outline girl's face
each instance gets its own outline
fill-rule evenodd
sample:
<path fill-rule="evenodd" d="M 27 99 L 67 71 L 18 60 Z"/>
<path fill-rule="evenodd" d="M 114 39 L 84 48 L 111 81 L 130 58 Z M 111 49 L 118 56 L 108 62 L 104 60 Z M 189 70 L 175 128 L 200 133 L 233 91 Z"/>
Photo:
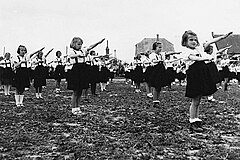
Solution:
<path fill-rule="evenodd" d="M 228 55 L 226 54 L 225 55 L 224 53 L 223 58 L 225 61 L 228 57 Z"/>
<path fill-rule="evenodd" d="M 82 42 L 80 40 L 76 42 L 75 47 L 74 49 L 79 51 L 80 50 L 82 46 Z"/>
<path fill-rule="evenodd" d="M 38 58 L 42 58 L 43 54 L 44 53 L 40 51 L 38 54 Z"/>
<path fill-rule="evenodd" d="M 162 48 L 162 44 L 159 43 L 156 47 L 156 52 L 159 53 L 161 52 Z"/>
<path fill-rule="evenodd" d="M 10 58 L 10 53 L 6 53 L 5 56 L 5 57 L 8 61 Z"/>
<path fill-rule="evenodd" d="M 213 52 L 213 47 L 211 45 L 208 53 L 208 54 L 212 54 Z"/>
<path fill-rule="evenodd" d="M 20 56 L 24 56 L 26 53 L 26 48 L 24 47 L 20 47 L 19 50 L 19 54 Z"/>
<path fill-rule="evenodd" d="M 194 36 L 190 35 L 187 40 L 186 46 L 191 49 L 195 49 L 198 45 L 198 40 L 197 36 Z"/>
<path fill-rule="evenodd" d="M 57 57 L 61 57 L 62 53 L 61 52 L 57 52 Z"/>

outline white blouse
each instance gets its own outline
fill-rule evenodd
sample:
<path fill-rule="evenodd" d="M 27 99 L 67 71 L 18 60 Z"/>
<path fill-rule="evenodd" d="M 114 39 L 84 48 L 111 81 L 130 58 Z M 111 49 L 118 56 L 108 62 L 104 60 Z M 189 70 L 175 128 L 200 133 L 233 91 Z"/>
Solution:
<path fill-rule="evenodd" d="M 192 55 L 200 57 L 209 58 L 209 59 L 213 57 L 213 55 L 210 55 L 206 53 L 203 51 L 203 47 L 198 47 L 194 49 L 192 49 L 184 47 L 183 50 L 182 54 L 180 54 L 179 58 L 183 58 L 181 59 L 185 62 L 186 66 L 186 71 L 195 61 L 196 60 L 192 60 L 188 57 L 190 57 L 190 55 Z"/>
<path fill-rule="evenodd" d="M 25 54 L 23 57 L 19 55 L 18 55 L 13 58 L 13 62 L 15 63 L 19 63 L 19 62 L 24 60 L 25 61 L 27 62 L 25 63 L 21 63 L 19 67 L 23 67 L 30 68 L 31 66 L 31 62 L 30 61 L 31 59 L 29 54 Z"/>
<path fill-rule="evenodd" d="M 71 50 L 70 51 L 69 55 L 70 59 L 70 63 L 72 64 L 79 63 L 85 63 L 86 62 L 87 50 L 83 50 L 77 51 L 73 49 Z M 82 56 L 85 56 L 83 57 L 73 57 L 77 54 L 78 54 Z"/>
<path fill-rule="evenodd" d="M 0 61 L 0 66 L 4 68 L 14 67 L 13 66 L 13 61 L 11 59 L 7 60 L 8 59 L 4 59 Z"/>

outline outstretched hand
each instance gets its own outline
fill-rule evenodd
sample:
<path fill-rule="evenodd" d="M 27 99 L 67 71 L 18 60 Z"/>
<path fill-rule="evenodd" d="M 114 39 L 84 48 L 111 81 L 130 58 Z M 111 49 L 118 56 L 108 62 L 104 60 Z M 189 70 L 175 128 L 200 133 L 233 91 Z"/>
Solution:
<path fill-rule="evenodd" d="M 44 47 L 39 50 L 38 51 L 38 52 L 43 50 L 44 49 L 46 48 Z"/>
<path fill-rule="evenodd" d="M 228 32 L 230 33 L 225 34 L 224 38 L 225 38 L 231 35 L 233 32 Z"/>
<path fill-rule="evenodd" d="M 105 39 L 104 37 L 99 43 L 102 43 Z"/>

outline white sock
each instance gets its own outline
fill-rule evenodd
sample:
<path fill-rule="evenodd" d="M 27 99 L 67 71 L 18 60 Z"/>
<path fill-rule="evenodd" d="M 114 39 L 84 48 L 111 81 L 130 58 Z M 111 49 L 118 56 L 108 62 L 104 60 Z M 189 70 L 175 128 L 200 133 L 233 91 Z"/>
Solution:
<path fill-rule="evenodd" d="M 36 93 L 36 98 L 39 98 L 39 93 Z"/>
<path fill-rule="evenodd" d="M 197 118 L 195 118 L 195 121 L 199 122 L 203 121 L 201 119 Z"/>
<path fill-rule="evenodd" d="M 208 100 L 212 100 L 213 98 L 213 96 L 208 96 Z"/>
<path fill-rule="evenodd" d="M 192 123 L 196 122 L 195 118 L 189 118 L 189 122 Z"/>
<path fill-rule="evenodd" d="M 19 97 L 20 101 L 19 99 L 19 104 L 22 105 L 23 103 L 23 101 L 24 95 L 19 95 L 20 99 Z"/>
<path fill-rule="evenodd" d="M 10 95 L 10 84 L 7 88 L 7 94 Z"/>
<path fill-rule="evenodd" d="M 20 95 L 15 95 L 15 99 L 16 105 L 19 105 L 20 103 Z"/>
<path fill-rule="evenodd" d="M 8 94 L 7 89 L 7 85 L 4 85 L 4 92 L 6 96 Z"/>
<path fill-rule="evenodd" d="M 100 86 L 102 92 L 103 90 L 103 83 L 100 83 Z"/>

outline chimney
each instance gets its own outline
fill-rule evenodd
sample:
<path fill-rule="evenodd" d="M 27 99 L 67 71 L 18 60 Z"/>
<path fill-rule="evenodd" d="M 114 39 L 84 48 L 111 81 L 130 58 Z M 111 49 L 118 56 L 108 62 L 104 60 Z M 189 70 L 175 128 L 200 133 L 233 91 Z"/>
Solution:
<path fill-rule="evenodd" d="M 106 55 L 109 55 L 109 51 L 108 44 L 108 40 L 107 40 L 106 53 Z"/>
<path fill-rule="evenodd" d="M 157 34 L 157 41 L 159 41 L 159 34 Z"/>
<path fill-rule="evenodd" d="M 114 57 L 117 58 L 116 53 L 116 48 L 114 51 Z"/>

